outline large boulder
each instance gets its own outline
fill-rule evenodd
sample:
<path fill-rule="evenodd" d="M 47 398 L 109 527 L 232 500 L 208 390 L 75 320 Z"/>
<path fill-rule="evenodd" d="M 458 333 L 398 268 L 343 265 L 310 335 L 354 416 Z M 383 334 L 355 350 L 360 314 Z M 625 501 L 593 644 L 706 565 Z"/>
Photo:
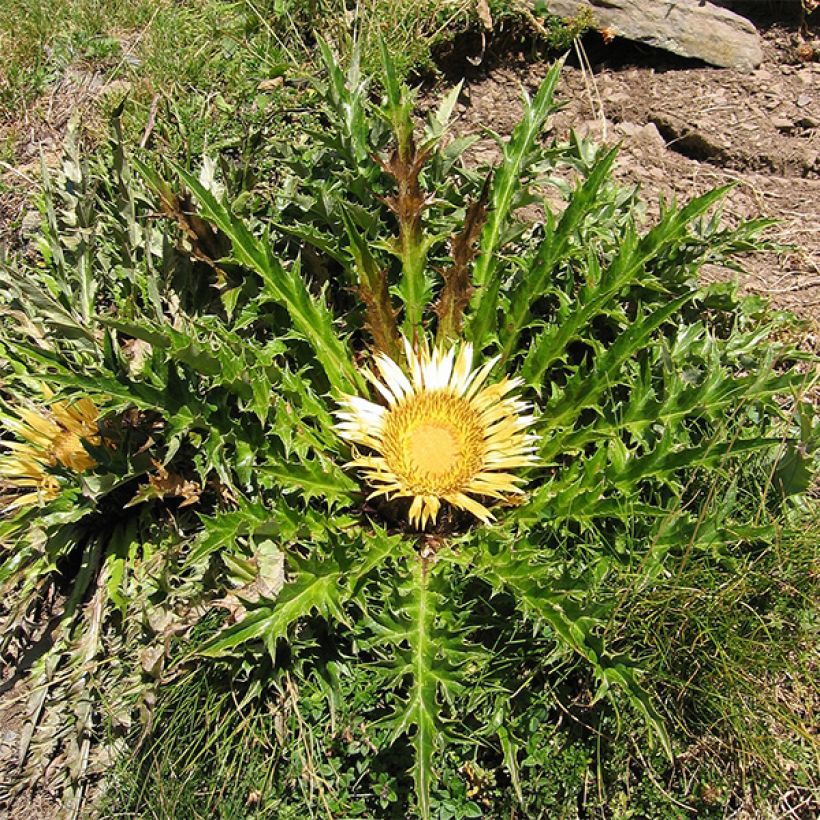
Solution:
<path fill-rule="evenodd" d="M 549 12 L 564 18 L 575 17 L 580 11 L 591 10 L 597 27 L 611 34 L 647 44 L 682 56 L 696 58 L 713 65 L 745 71 L 751 71 L 762 63 L 762 49 L 760 37 L 752 24 L 740 15 L 705 0 L 545 0 Z"/>

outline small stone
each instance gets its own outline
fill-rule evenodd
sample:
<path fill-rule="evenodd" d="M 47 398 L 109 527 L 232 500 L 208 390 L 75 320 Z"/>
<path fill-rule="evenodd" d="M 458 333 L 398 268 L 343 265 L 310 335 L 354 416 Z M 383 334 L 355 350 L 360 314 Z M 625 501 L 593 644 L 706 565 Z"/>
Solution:
<path fill-rule="evenodd" d="M 752 72 L 752 77 L 758 80 L 768 80 L 772 78 L 771 72 L 764 68 L 760 68 Z"/>
<path fill-rule="evenodd" d="M 659 147 L 665 148 L 666 143 L 663 137 L 654 123 L 651 122 L 642 127 L 642 138 L 648 143 L 657 145 Z"/>
<path fill-rule="evenodd" d="M 623 91 L 614 91 L 614 92 L 606 94 L 604 98 L 606 102 L 613 104 L 622 103 L 628 103 L 631 99 L 631 95 Z"/>
<path fill-rule="evenodd" d="M 641 132 L 642 128 L 639 124 L 632 122 L 625 121 L 618 124 L 618 129 L 625 137 L 635 137 Z"/>
<path fill-rule="evenodd" d="M 284 80 L 282 76 L 267 79 L 260 82 L 257 87 L 257 90 L 261 92 L 271 91 L 283 85 Z"/>
<path fill-rule="evenodd" d="M 784 132 L 788 132 L 793 130 L 795 126 L 794 122 L 788 118 L 784 117 L 773 117 L 771 120 L 771 124 L 779 131 Z"/>
<path fill-rule="evenodd" d="M 796 101 L 796 105 L 802 108 L 807 106 L 811 104 L 812 100 L 811 95 L 803 94 L 798 97 Z"/>

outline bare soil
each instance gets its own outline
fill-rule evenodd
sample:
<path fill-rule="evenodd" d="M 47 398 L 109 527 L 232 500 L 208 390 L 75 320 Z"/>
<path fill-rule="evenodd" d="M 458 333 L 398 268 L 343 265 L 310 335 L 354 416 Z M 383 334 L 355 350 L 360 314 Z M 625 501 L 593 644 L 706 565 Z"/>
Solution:
<path fill-rule="evenodd" d="M 622 144 L 615 172 L 619 181 L 640 186 L 652 219 L 661 198 L 683 200 L 725 183 L 736 183 L 723 208 L 728 222 L 766 216 L 781 220 L 769 237 L 791 247 L 780 252 L 748 256 L 739 280 L 743 290 L 768 296 L 776 307 L 792 309 L 816 328 L 820 315 L 820 62 L 801 63 L 796 45 L 801 38 L 795 30 L 776 26 L 764 31 L 765 57 L 762 67 L 750 74 L 709 67 L 654 51 L 616 43 L 589 53 L 587 69 L 579 59 L 567 61 L 557 94 L 566 107 L 551 119 L 552 135 L 564 139 L 571 129 L 607 143 Z M 550 65 L 507 54 L 482 71 L 480 66 L 467 81 L 457 111 L 459 133 L 475 133 L 488 128 L 506 137 L 521 116 L 521 86 L 533 93 Z M 489 135 L 474 147 L 475 161 L 496 159 L 499 150 Z M 704 271 L 704 278 L 732 278 L 736 272 L 715 268 Z"/>

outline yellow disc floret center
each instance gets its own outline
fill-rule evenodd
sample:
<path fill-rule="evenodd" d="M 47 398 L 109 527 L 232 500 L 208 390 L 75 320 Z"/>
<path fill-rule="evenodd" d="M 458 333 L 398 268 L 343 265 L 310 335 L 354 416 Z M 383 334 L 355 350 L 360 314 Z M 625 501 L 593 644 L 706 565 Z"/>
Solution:
<path fill-rule="evenodd" d="M 482 467 L 485 450 L 483 425 L 477 412 L 467 400 L 445 389 L 412 395 L 394 406 L 386 416 L 383 436 L 385 461 L 409 493 L 428 495 L 459 492 Z"/>
<path fill-rule="evenodd" d="M 440 423 L 422 422 L 408 434 L 408 447 L 410 460 L 415 468 L 422 473 L 428 473 L 437 475 L 451 472 L 458 464 L 460 456 L 457 433 L 451 426 Z"/>

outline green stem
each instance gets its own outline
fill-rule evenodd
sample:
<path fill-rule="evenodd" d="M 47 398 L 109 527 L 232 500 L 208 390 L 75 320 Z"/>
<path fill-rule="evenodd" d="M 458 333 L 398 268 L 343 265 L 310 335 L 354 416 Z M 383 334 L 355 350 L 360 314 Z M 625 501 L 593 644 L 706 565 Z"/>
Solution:
<path fill-rule="evenodd" d="M 404 325 L 406 335 L 411 336 L 420 328 L 423 310 L 424 294 L 426 289 L 425 282 L 426 250 L 420 228 L 413 226 L 410 232 L 402 230 L 400 238 L 402 265 L 402 289 L 404 297 L 405 309 Z"/>

